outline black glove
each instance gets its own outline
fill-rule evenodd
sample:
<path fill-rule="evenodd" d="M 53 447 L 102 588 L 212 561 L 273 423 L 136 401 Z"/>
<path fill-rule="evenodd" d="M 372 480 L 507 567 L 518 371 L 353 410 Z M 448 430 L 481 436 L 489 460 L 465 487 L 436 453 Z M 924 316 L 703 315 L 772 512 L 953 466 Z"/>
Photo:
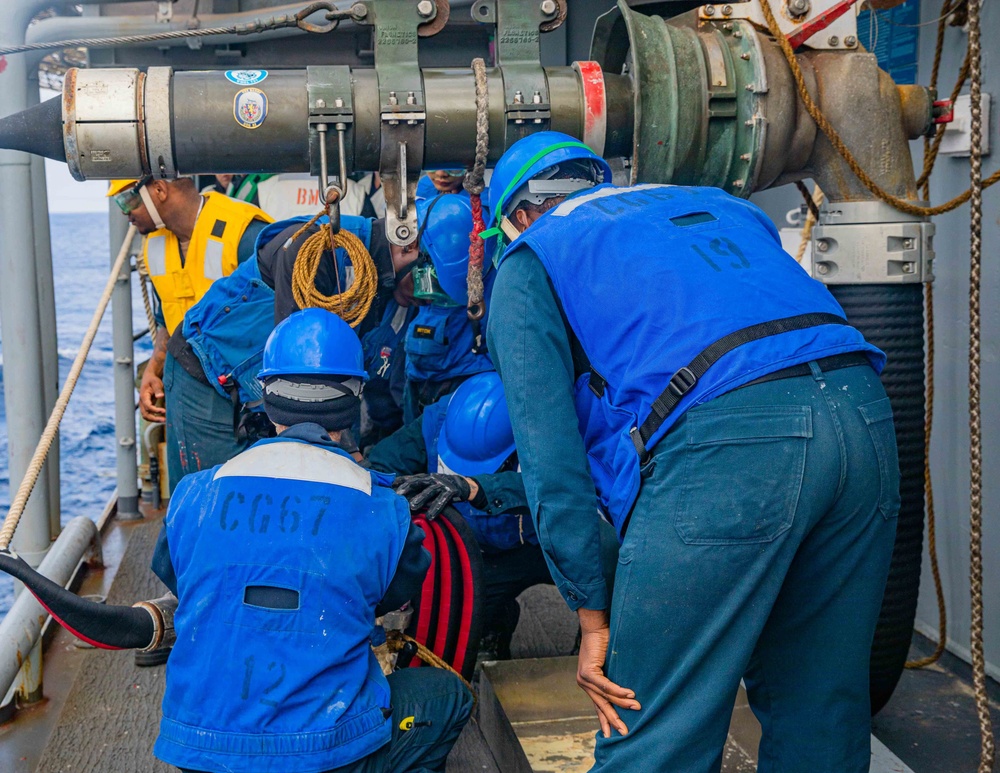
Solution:
<path fill-rule="evenodd" d="M 409 501 L 411 511 L 423 511 L 429 520 L 434 520 L 450 503 L 467 501 L 471 493 L 470 483 L 463 476 L 452 474 L 418 474 L 414 475 L 397 477 L 392 485 L 394 490 Z"/>

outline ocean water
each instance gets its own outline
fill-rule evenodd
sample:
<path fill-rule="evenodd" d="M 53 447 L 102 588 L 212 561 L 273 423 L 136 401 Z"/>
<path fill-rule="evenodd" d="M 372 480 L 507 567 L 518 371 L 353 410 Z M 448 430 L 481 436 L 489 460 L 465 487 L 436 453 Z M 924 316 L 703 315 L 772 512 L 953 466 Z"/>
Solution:
<path fill-rule="evenodd" d="M 111 317 L 110 303 L 61 425 L 61 514 L 63 524 L 80 514 L 97 519 L 115 487 L 115 449 Z M 50 219 L 55 289 L 60 379 L 61 386 L 73 362 L 109 274 L 108 215 L 89 214 L 53 214 Z M 13 493 L 10 489 L 8 458 L 7 408 L 0 390 L 0 519 L 6 516 Z M 136 278 L 133 274 L 133 329 L 138 332 L 148 327 Z M 0 572 L 0 616 L 6 613 L 13 598 L 12 581 Z M 151 347 L 147 336 L 136 344 L 135 361 L 140 362 L 149 356 Z M 3 332 L 0 328 L 0 386 L 4 377 Z"/>

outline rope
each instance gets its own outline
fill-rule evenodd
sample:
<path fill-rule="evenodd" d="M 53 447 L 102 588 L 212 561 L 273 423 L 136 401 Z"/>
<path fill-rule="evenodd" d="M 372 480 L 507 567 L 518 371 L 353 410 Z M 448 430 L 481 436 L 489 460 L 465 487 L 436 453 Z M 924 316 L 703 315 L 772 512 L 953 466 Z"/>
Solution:
<path fill-rule="evenodd" d="M 807 112 L 832 145 L 861 183 L 877 198 L 902 212 L 917 216 L 930 216 L 945 213 L 956 209 L 970 199 L 971 188 L 943 204 L 933 207 L 921 206 L 888 193 L 876 183 L 861 166 L 836 130 L 824 115 L 813 99 L 806 86 L 803 74 L 790 43 L 779 27 L 767 0 L 759 0 L 760 7 L 770 32 L 780 47 L 789 66 L 797 87 L 799 95 Z M 980 186 L 984 189 L 1000 181 L 1000 169 L 982 182 Z"/>
<path fill-rule="evenodd" d="M 986 682 L 983 636 L 982 537 L 982 498 L 980 384 L 980 347 L 981 327 L 980 304 L 982 243 L 982 192 L 985 183 L 982 178 L 982 125 L 981 92 L 980 4 L 975 1 L 968 3 L 971 125 L 970 130 L 970 317 L 969 372 L 970 449 L 970 646 L 973 671 L 973 683 L 980 726 L 981 750 L 979 773 L 991 773 L 995 756 L 994 741 Z"/>
<path fill-rule="evenodd" d="M 927 339 L 926 368 L 926 399 L 924 438 L 924 476 L 928 537 L 928 550 L 938 609 L 939 625 L 938 641 L 932 654 L 923 658 L 906 662 L 905 667 L 911 669 L 919 669 L 935 663 L 944 652 L 947 639 L 947 615 L 936 545 L 936 523 L 932 480 L 930 462 L 930 450 L 933 422 L 934 406 L 934 366 L 935 360 L 933 283 L 928 281 L 925 285 L 926 333 Z"/>
<path fill-rule="evenodd" d="M 821 205 L 825 197 L 821 189 L 817 185 L 812 195 L 808 195 L 808 189 L 805 193 L 807 197 L 808 207 L 808 211 L 801 232 L 801 240 L 795 258 L 797 262 L 801 263 L 804 258 L 806 249 L 811 239 L 813 229 L 818 219 L 819 206 Z"/>
<path fill-rule="evenodd" d="M 935 385 L 935 330 L 933 282 L 928 280 L 925 284 L 926 352 L 925 380 L 924 475 L 924 486 L 928 539 L 928 551 L 938 610 L 938 639 L 934 651 L 928 656 L 904 663 L 906 668 L 919 669 L 937 662 L 946 648 L 947 634 L 947 615 L 936 545 L 936 518 L 930 456 L 934 411 Z M 924 137 L 924 169 L 917 183 L 924 200 L 929 200 L 930 194 L 928 180 L 935 164 L 944 126 L 939 126 L 932 152 L 930 138 Z M 937 86 L 943 49 L 946 21 L 952 9 L 951 0 L 944 0 L 938 21 L 935 52 L 929 86 L 934 91 Z M 967 52 L 958 83 L 953 92 L 952 101 L 966 78 L 969 60 Z"/>
<path fill-rule="evenodd" d="M 334 30 L 342 19 L 354 18 L 353 10 L 343 11 L 336 10 L 329 2 L 316 2 L 296 13 L 273 17 L 269 19 L 255 19 L 249 22 L 222 27 L 166 31 L 141 35 L 73 39 L 53 42 L 29 44 L 0 48 L 0 56 L 35 51 L 43 51 L 70 48 L 100 48 L 221 35 L 248 35 L 295 26 L 304 31 L 325 33 Z M 306 22 L 306 18 L 320 10 L 326 10 L 326 18 L 331 24 L 321 26 Z"/>
<path fill-rule="evenodd" d="M 417 655 L 425 662 L 437 668 L 448 671 L 458 677 L 473 696 L 474 702 L 478 703 L 478 697 L 471 685 L 464 677 L 449 664 L 420 642 L 401 631 L 391 629 L 385 631 L 388 649 L 392 653 L 397 653 L 403 649 L 408 642 L 414 644 L 417 650 Z"/>
<path fill-rule="evenodd" d="M 83 367 L 124 263 L 129 253 L 129 247 L 136 232 L 135 226 L 130 226 L 118 254 L 101 297 L 63 387 L 41 436 L 0 531 L 0 551 L 7 550 L 56 436 L 58 429 Z"/>
<path fill-rule="evenodd" d="M 477 58 L 472 61 L 472 67 L 475 78 L 476 100 L 476 142 L 475 161 L 473 167 L 467 174 L 463 185 L 470 195 L 473 219 L 473 228 L 470 233 L 469 262 L 467 278 L 468 308 L 467 312 L 470 319 L 475 320 L 481 319 L 485 314 L 483 278 L 484 244 L 480 234 L 485 228 L 481 198 L 481 194 L 485 187 L 484 178 L 489 146 L 489 107 L 488 84 L 484 59 Z"/>
<path fill-rule="evenodd" d="M 294 299 L 300 309 L 319 307 L 336 314 L 353 327 L 357 327 L 367 315 L 376 296 L 378 285 L 378 271 L 370 254 L 361 240 L 351 232 L 342 230 L 334 234 L 328 221 L 321 225 L 318 231 L 307 238 L 298 251 L 293 268 L 292 285 Z M 354 280 L 348 288 L 341 293 L 328 296 L 318 291 L 315 285 L 316 276 L 324 254 L 328 252 L 333 257 L 337 248 L 345 249 L 354 269 Z M 291 241 L 295 241 L 325 214 L 329 215 L 329 205 L 294 234 Z M 340 274 L 334 257 L 334 270 Z"/>
<path fill-rule="evenodd" d="M 151 339 L 155 340 L 158 325 L 157 324 L 153 310 L 147 283 L 149 276 L 144 260 L 137 256 L 136 265 L 136 269 L 139 279 L 139 284 L 148 325 L 148 329 Z"/>

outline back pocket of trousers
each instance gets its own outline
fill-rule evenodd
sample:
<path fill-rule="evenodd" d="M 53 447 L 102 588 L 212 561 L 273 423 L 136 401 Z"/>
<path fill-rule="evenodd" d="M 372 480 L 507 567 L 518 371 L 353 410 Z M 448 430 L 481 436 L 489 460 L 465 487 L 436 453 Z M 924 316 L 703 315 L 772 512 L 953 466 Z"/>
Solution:
<path fill-rule="evenodd" d="M 878 461 L 880 483 L 879 490 L 879 509 L 885 519 L 897 517 L 900 505 L 900 496 L 899 487 L 900 479 L 898 455 L 891 405 L 888 397 L 863 405 L 858 408 L 868 428 Z"/>
<path fill-rule="evenodd" d="M 710 545 L 769 543 L 791 527 L 797 506 L 805 467 L 807 440 L 812 437 L 812 415 L 809 406 L 764 406 L 720 409 L 692 409 L 685 419 L 687 443 L 677 460 L 683 467 L 675 521 L 676 532 L 685 543 Z"/>

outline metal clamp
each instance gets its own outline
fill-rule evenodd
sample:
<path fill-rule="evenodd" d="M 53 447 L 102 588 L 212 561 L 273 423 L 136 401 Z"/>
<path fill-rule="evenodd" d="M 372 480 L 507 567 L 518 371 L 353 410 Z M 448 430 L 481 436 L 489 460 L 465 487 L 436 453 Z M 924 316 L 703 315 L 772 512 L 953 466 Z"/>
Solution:
<path fill-rule="evenodd" d="M 812 275 L 825 284 L 868 284 L 929 282 L 933 280 L 934 241 L 935 225 L 918 217 L 908 216 L 881 202 L 836 202 L 825 205 L 812 232 Z"/>
<path fill-rule="evenodd" d="M 321 200 L 327 202 L 329 185 L 328 138 L 331 128 L 337 132 L 337 147 L 339 159 L 337 181 L 338 201 L 343 198 L 347 183 L 347 132 L 354 122 L 353 93 L 350 68 L 345 66 L 308 67 L 307 86 L 309 105 L 310 149 L 312 173 L 318 177 Z"/>

